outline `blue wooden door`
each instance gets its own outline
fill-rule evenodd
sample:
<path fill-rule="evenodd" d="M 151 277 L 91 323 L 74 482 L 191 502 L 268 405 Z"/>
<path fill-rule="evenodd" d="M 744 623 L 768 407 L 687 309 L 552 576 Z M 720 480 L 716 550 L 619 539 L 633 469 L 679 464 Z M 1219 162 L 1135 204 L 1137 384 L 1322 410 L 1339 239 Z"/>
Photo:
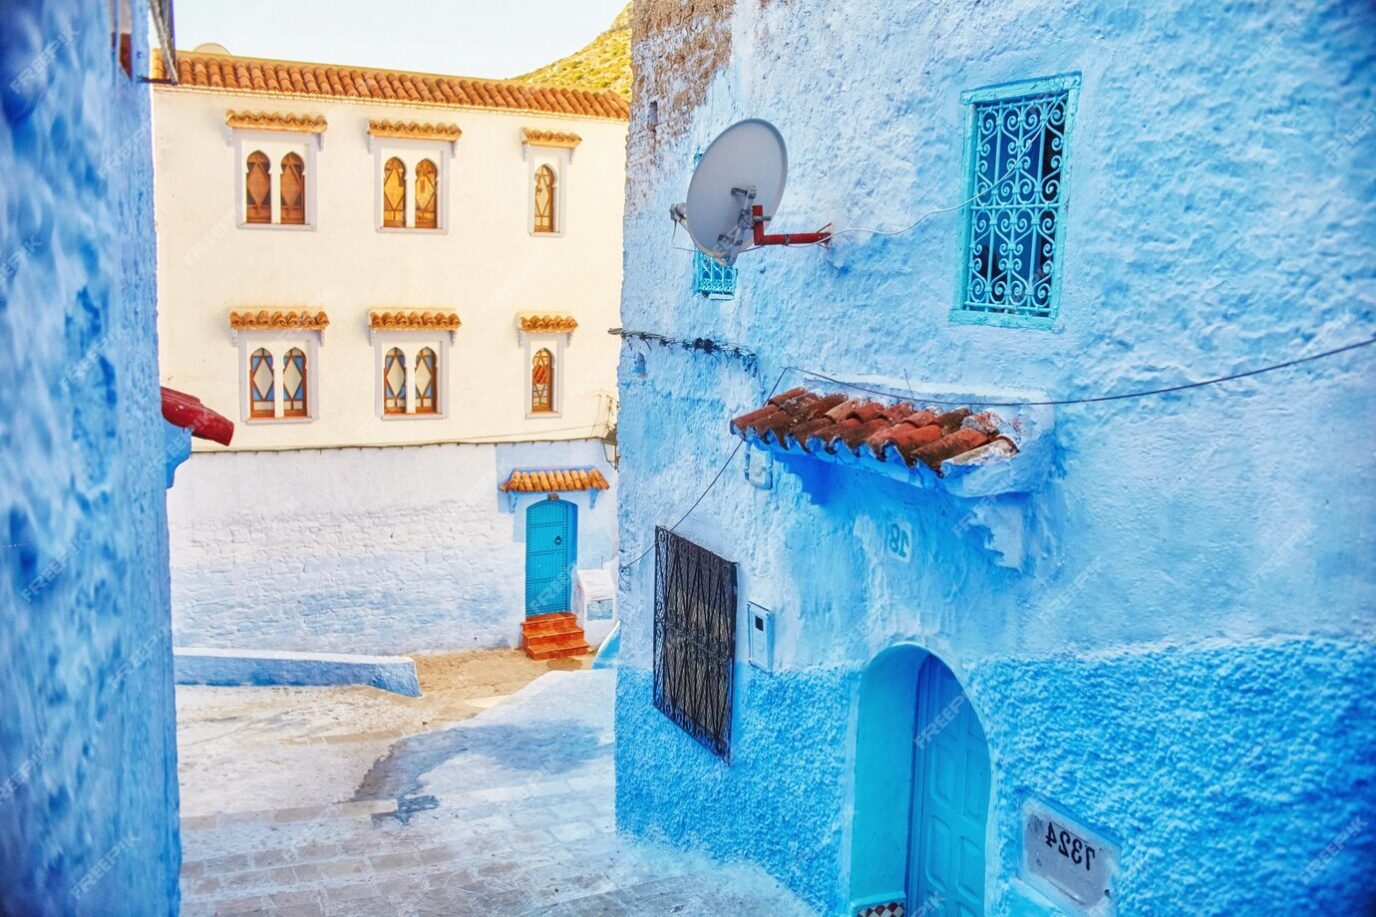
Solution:
<path fill-rule="evenodd" d="M 542 500 L 528 507 L 526 519 L 526 559 L 525 580 L 527 616 L 570 611 L 572 569 L 576 559 L 574 507 L 570 502 L 563 500 Z"/>
<path fill-rule="evenodd" d="M 989 752 L 979 720 L 951 671 L 935 657 L 929 657 L 919 670 L 914 771 L 914 789 L 910 849 L 908 914 L 921 914 L 927 917 L 976 917 L 983 914 L 985 863 L 985 837 L 990 779 Z"/>

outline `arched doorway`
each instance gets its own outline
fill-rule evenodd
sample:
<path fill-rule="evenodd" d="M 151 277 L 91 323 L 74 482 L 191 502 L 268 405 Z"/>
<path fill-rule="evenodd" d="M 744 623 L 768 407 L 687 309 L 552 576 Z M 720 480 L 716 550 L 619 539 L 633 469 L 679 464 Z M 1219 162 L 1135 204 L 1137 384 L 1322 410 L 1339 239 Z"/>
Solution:
<path fill-rule="evenodd" d="M 525 572 L 526 616 L 531 616 L 569 611 L 571 606 L 572 571 L 577 559 L 576 532 L 576 509 L 572 503 L 553 497 L 531 504 L 526 513 L 526 549 Z"/>
<path fill-rule="evenodd" d="M 989 752 L 980 722 L 954 675 L 941 660 L 919 647 L 904 644 L 884 651 L 871 662 L 861 679 L 856 738 L 856 771 L 851 860 L 851 906 L 860 913 L 893 913 L 896 904 L 912 915 L 980 915 L 984 907 L 985 841 L 990 781 Z"/>

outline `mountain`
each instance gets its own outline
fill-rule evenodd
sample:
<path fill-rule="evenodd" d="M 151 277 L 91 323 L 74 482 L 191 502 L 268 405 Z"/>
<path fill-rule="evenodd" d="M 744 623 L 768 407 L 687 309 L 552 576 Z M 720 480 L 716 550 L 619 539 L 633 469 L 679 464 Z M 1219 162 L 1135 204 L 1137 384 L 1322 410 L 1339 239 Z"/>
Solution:
<path fill-rule="evenodd" d="M 558 87 L 596 90 L 611 89 L 629 100 L 632 82 L 630 50 L 631 34 L 630 24 L 631 8 L 629 2 L 615 19 L 609 28 L 577 52 L 529 73 L 512 78 L 520 82 Z"/>

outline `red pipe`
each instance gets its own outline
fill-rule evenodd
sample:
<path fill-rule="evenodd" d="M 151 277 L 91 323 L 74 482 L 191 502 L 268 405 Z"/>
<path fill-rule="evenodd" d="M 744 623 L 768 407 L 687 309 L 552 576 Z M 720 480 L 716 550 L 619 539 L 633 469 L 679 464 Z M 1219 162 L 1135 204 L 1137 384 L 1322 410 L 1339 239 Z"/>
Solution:
<path fill-rule="evenodd" d="M 753 241 L 755 246 L 777 245 L 805 245 L 823 243 L 827 242 L 831 236 L 831 232 L 825 229 L 808 233 L 776 234 L 766 234 L 764 230 L 765 221 L 762 205 L 754 205 L 751 210 L 754 219 L 753 234 Z"/>

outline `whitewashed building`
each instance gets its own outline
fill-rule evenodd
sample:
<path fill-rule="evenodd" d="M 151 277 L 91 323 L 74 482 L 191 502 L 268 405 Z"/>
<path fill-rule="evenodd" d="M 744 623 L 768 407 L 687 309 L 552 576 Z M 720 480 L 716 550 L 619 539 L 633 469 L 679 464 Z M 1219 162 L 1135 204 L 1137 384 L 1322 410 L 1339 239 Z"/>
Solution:
<path fill-rule="evenodd" d="M 605 332 L 618 323 L 627 104 L 616 94 L 350 67 L 235 57 L 213 47 L 179 55 L 179 81 L 155 83 L 153 102 L 161 369 L 163 384 L 190 391 L 239 424 L 232 449 L 193 454 L 169 502 L 174 615 L 178 645 L 289 651 L 385 653 L 514 645 L 525 616 L 569 610 L 578 571 L 602 569 L 615 556 L 615 474 L 608 439 L 615 422 L 616 339 Z M 558 627 L 542 649 L 551 655 L 581 650 L 579 636 Z"/>

